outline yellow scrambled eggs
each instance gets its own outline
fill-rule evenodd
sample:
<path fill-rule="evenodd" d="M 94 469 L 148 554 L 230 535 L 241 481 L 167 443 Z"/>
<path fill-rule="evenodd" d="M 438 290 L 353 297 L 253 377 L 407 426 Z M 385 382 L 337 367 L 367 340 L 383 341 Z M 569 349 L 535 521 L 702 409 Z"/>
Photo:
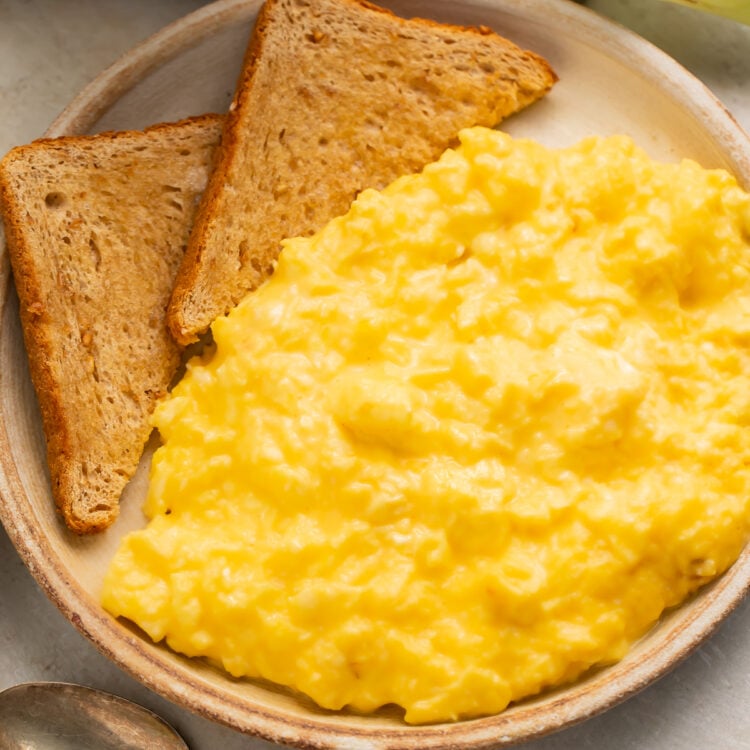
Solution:
<path fill-rule="evenodd" d="M 348 212 L 311 238 L 288 240 L 272 279 L 214 325 L 215 351 L 190 363 L 187 374 L 154 416 L 165 444 L 155 454 L 147 506 L 149 526 L 126 537 L 109 570 L 103 595 L 106 608 L 187 655 L 208 657 L 236 676 L 262 677 L 304 692 L 323 706 L 369 712 L 388 702 L 403 706 L 407 722 L 434 722 L 499 712 L 510 702 L 575 678 L 590 666 L 618 660 L 664 611 L 733 563 L 748 536 L 750 476 L 750 199 L 724 171 L 706 171 L 694 163 L 656 164 L 624 137 L 592 138 L 560 151 L 485 129 L 471 129 L 439 161 L 379 192 L 364 191 Z"/>

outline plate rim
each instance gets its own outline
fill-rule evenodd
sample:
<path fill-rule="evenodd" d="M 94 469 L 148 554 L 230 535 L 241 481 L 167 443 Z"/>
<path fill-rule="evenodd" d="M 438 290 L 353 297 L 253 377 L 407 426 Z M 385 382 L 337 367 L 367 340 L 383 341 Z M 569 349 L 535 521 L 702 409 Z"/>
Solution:
<path fill-rule="evenodd" d="M 667 643 L 655 644 L 641 657 L 648 668 L 639 670 L 639 662 L 624 666 L 614 680 L 576 682 L 559 698 L 548 692 L 542 706 L 526 701 L 501 714 L 449 724 L 364 728 L 330 724 L 324 715 L 303 718 L 280 709 L 249 704 L 195 678 L 187 663 L 179 672 L 158 653 L 158 648 L 115 621 L 74 579 L 37 524 L 12 455 L 5 413 L 0 407 L 0 518 L 15 548 L 39 585 L 61 612 L 100 652 L 144 685 L 177 704 L 207 718 L 240 731 L 276 742 L 313 748 L 412 749 L 416 740 L 424 750 L 448 750 L 461 740 L 463 747 L 482 748 L 506 746 L 556 732 L 611 708 L 663 676 L 707 639 L 750 590 L 750 543 L 728 571 L 702 592 L 702 606 L 696 609 Z M 217 0 L 171 23 L 131 49 L 84 87 L 46 130 L 45 138 L 84 132 L 145 75 L 216 30 L 257 10 L 263 0 Z M 575 21 L 588 36 L 617 37 L 613 57 L 639 57 L 651 61 L 649 73 L 666 70 L 684 89 L 678 101 L 697 115 L 708 116 L 720 132 L 721 149 L 738 165 L 738 179 L 750 186 L 750 139 L 720 100 L 699 80 L 659 48 L 624 27 L 568 0 L 555 6 L 555 12 Z M 9 306 L 15 303 L 9 261 L 4 248 L 0 250 L 0 323 L 4 324 Z M 536 8 L 541 15 L 541 0 L 474 0 L 474 6 L 491 9 L 503 5 L 524 14 Z M 0 367 L 0 390 L 5 388 L 6 376 Z M 598 690 L 595 702 L 587 697 Z"/>

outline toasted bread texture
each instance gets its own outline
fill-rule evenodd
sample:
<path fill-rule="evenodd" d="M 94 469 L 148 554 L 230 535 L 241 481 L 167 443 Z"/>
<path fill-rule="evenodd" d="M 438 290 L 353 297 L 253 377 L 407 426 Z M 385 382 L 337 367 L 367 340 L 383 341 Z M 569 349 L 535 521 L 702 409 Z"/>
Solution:
<path fill-rule="evenodd" d="M 154 127 L 146 130 L 44 140 L 11 150 L 0 164 L 0 201 L 32 378 L 41 409 L 53 495 L 69 529 L 81 534 L 103 530 L 117 518 L 121 492 L 135 471 L 150 431 L 149 418 L 157 399 L 166 391 L 180 362 L 181 352 L 165 327 L 165 311 L 201 192 L 205 187 L 223 118 L 212 115 Z"/>
<path fill-rule="evenodd" d="M 175 338 L 184 345 L 196 339 L 219 316 L 229 311 L 245 294 L 260 285 L 271 272 L 283 238 L 310 234 L 347 209 L 357 193 L 368 187 L 382 188 L 402 174 L 417 171 L 454 143 L 461 128 L 477 125 L 492 126 L 543 96 L 557 79 L 547 61 L 486 29 L 450 26 L 420 19 L 405 20 L 362 0 L 267 0 L 257 20 L 225 127 L 216 165 L 203 198 L 168 310 L 168 324 Z"/>

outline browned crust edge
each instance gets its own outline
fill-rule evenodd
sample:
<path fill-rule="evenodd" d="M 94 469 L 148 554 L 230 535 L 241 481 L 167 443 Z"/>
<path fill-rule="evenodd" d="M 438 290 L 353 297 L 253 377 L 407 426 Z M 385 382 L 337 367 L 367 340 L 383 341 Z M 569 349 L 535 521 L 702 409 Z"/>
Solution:
<path fill-rule="evenodd" d="M 243 61 L 234 96 L 225 119 L 221 139 L 214 156 L 214 167 L 198 207 L 186 251 L 178 271 L 166 315 L 167 325 L 173 337 L 180 345 L 185 346 L 195 342 L 204 331 L 195 332 L 185 327 L 184 310 L 196 286 L 206 245 L 206 237 L 215 217 L 214 207 L 222 190 L 230 161 L 237 153 L 236 145 L 238 141 L 237 127 L 240 117 L 240 108 L 249 97 L 256 66 L 261 55 L 265 40 L 264 29 L 268 22 L 268 9 L 277 0 L 270 0 L 262 6 L 255 23 Z"/>
<path fill-rule="evenodd" d="M 62 480 L 60 467 L 70 460 L 72 448 L 69 430 L 64 418 L 64 411 L 60 390 L 50 364 L 52 356 L 52 344 L 39 320 L 44 314 L 44 301 L 40 293 L 40 286 L 23 222 L 24 210 L 22 205 L 16 201 L 6 170 L 16 157 L 34 146 L 22 146 L 10 152 L 0 164 L 0 212 L 3 218 L 7 248 L 19 301 L 19 312 L 26 351 L 28 356 L 31 379 L 38 398 L 46 440 L 47 457 L 54 499 L 69 528 L 78 533 L 83 533 L 88 529 L 77 523 L 70 513 L 70 503 L 65 501 L 58 491 Z"/>
<path fill-rule="evenodd" d="M 67 135 L 50 138 L 43 137 L 26 144 L 13 147 L 0 161 L 0 177 L 7 168 L 16 158 L 30 150 L 34 150 L 39 146 L 68 146 L 90 141 L 106 140 L 110 142 L 132 138 L 138 138 L 163 131 L 169 131 L 177 129 L 192 123 L 202 125 L 208 125 L 219 122 L 225 119 L 225 115 L 218 113 L 207 113 L 199 115 L 187 117 L 176 121 L 155 123 L 142 129 L 110 130 L 91 134 L 79 135 Z"/>

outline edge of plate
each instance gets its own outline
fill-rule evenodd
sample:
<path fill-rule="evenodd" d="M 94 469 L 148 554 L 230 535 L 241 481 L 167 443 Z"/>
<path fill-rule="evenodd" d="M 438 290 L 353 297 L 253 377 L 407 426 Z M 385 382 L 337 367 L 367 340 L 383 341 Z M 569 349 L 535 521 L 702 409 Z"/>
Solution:
<path fill-rule="evenodd" d="M 217 0 L 172 22 L 129 50 L 82 89 L 56 118 L 45 132 L 43 137 L 52 138 L 65 135 L 77 135 L 86 133 L 93 123 L 99 120 L 118 99 L 138 83 L 143 76 L 179 54 L 185 47 L 208 37 L 216 30 L 236 18 L 248 15 L 261 6 L 263 0 Z"/>

